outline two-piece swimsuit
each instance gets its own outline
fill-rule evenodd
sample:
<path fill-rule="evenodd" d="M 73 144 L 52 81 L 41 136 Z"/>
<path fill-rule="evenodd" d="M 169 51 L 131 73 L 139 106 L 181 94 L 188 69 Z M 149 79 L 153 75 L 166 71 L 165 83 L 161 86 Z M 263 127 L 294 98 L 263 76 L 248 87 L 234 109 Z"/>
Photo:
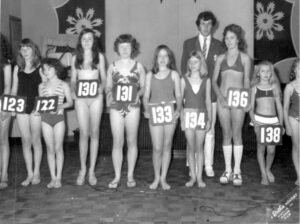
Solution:
<path fill-rule="evenodd" d="M 118 85 L 127 84 L 132 85 L 138 90 L 140 87 L 140 74 L 138 68 L 138 62 L 135 62 L 134 66 L 133 66 L 128 75 L 124 75 L 120 73 L 116 67 L 115 63 L 113 63 L 112 72 L 112 80 L 113 84 L 112 88 L 115 92 Z M 116 110 L 121 113 L 124 117 L 131 111 L 140 107 L 140 101 L 136 102 L 126 102 L 116 101 L 116 99 L 115 98 L 111 104 L 110 108 Z"/>
<path fill-rule="evenodd" d="M 255 112 L 254 117 L 256 123 L 260 125 L 269 124 L 279 124 L 279 120 L 277 115 L 271 115 L 271 116 L 259 114 L 260 113 Z M 273 88 L 272 88 L 265 90 L 261 89 L 257 87 L 256 86 L 255 101 L 261 98 L 265 98 L 264 99 L 268 98 L 272 99 L 274 104 L 275 104 L 275 99 L 274 95 Z"/>
<path fill-rule="evenodd" d="M 50 93 L 49 88 L 48 90 L 45 83 L 42 83 L 41 86 L 41 95 L 47 97 L 54 96 L 58 96 L 58 105 L 62 105 L 64 101 L 64 94 L 63 83 L 61 80 L 53 93 Z M 60 110 L 59 110 L 55 113 L 43 113 L 41 114 L 42 122 L 44 122 L 53 127 L 58 123 L 64 121 L 64 114 L 62 109 Z"/>

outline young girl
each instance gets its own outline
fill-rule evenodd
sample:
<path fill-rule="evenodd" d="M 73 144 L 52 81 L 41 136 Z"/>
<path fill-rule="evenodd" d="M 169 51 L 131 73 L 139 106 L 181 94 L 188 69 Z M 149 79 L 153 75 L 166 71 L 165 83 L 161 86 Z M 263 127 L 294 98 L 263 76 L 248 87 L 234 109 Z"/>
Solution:
<path fill-rule="evenodd" d="M 41 65 L 42 69 L 40 71 L 45 77 L 47 80 L 39 85 L 39 95 L 43 97 L 58 96 L 58 105 L 57 112 L 49 113 L 45 113 L 41 114 L 42 120 L 42 131 L 47 148 L 47 153 L 48 163 L 50 171 L 51 177 L 51 182 L 46 186 L 49 188 L 60 188 L 62 184 L 61 184 L 63 164 L 64 159 L 63 150 L 63 141 L 65 132 L 64 109 L 72 106 L 73 102 L 69 85 L 63 81 L 58 78 L 63 70 L 63 67 L 59 60 L 50 58 L 46 58 L 42 60 Z M 66 102 L 64 104 L 64 98 L 66 98 Z"/>
<path fill-rule="evenodd" d="M 11 117 L 9 113 L 1 111 L 1 104 L 0 106 L 0 189 L 5 189 L 8 185 L 8 173 L 9 153 L 10 155 L 8 137 L 10 120 Z M 1 33 L 1 37 L 0 68 L 0 104 L 1 102 L 1 96 L 5 94 L 6 95 L 10 95 L 11 87 L 11 76 L 12 70 L 10 62 L 8 59 L 8 44 L 4 38 Z"/>
<path fill-rule="evenodd" d="M 201 53 L 196 51 L 192 51 L 189 56 L 188 61 L 188 67 L 189 71 L 181 80 L 181 91 L 183 98 L 184 105 L 183 107 L 184 109 L 181 114 L 181 118 L 182 128 L 185 132 L 186 137 L 188 146 L 187 148 L 188 150 L 188 159 L 191 179 L 185 185 L 188 187 L 192 187 L 197 180 L 198 187 L 204 187 L 207 185 L 202 181 L 203 159 L 203 146 L 206 133 L 210 129 L 211 121 L 211 112 L 212 108 L 211 101 L 211 83 L 209 78 L 200 72 L 201 66 L 206 67 L 205 63 L 205 59 Z M 199 110 L 207 116 L 202 122 L 205 122 L 205 126 L 200 129 L 195 124 L 192 129 L 188 129 L 186 122 L 193 121 L 186 117 L 188 113 L 184 110 L 186 109 L 188 110 L 193 109 L 197 110 L 196 119 L 194 115 L 194 118 L 197 125 L 199 118 L 198 119 Z M 196 163 L 195 160 L 195 152 L 196 154 Z M 197 166 L 197 172 L 195 171 Z"/>
<path fill-rule="evenodd" d="M 11 94 L 14 95 L 26 97 L 26 109 L 25 113 L 21 113 L 16 115 L 17 122 L 21 133 L 23 153 L 27 171 L 27 178 L 20 184 L 23 186 L 27 186 L 30 184 L 40 184 L 40 165 L 42 156 L 41 133 L 41 117 L 35 113 L 33 113 L 34 107 L 35 97 L 38 96 L 38 87 L 41 82 L 43 77 L 39 74 L 40 58 L 40 54 L 37 46 L 29 39 L 27 38 L 22 40 L 17 58 L 17 64 L 14 68 L 13 75 L 13 82 Z M 33 146 L 33 151 L 32 153 L 31 146 Z"/>
<path fill-rule="evenodd" d="M 152 70 L 147 75 L 145 85 L 145 92 L 143 100 L 145 111 L 145 117 L 150 119 L 150 111 L 152 114 L 151 118 L 157 115 L 159 121 L 165 120 L 170 122 L 167 123 L 163 122 L 154 123 L 149 122 L 151 138 L 152 138 L 153 152 L 154 180 L 149 189 L 157 189 L 159 182 L 164 190 L 169 190 L 170 186 L 166 179 L 171 157 L 171 149 L 173 137 L 176 126 L 177 120 L 180 114 L 182 104 L 182 100 L 180 88 L 180 79 L 178 73 L 176 72 L 175 59 L 172 51 L 165 45 L 159 45 L 155 50 Z M 153 109 L 149 109 L 151 105 Z M 172 113 L 172 109 L 174 109 L 174 113 Z M 176 109 L 173 108 L 176 104 Z M 162 113 L 161 108 L 164 108 Z"/>
<path fill-rule="evenodd" d="M 287 135 L 291 136 L 292 140 L 292 157 L 296 172 L 297 176 L 297 180 L 296 180 L 295 184 L 299 186 L 300 175 L 299 172 L 299 152 L 300 142 L 299 138 L 300 120 L 299 106 L 300 96 L 300 60 L 298 57 L 293 63 L 290 75 L 291 82 L 287 85 L 284 91 L 284 104 L 283 109 L 285 126 Z"/>
<path fill-rule="evenodd" d="M 238 108 L 229 108 L 226 101 L 228 89 L 232 87 L 240 89 L 243 88 L 249 89 L 250 85 L 250 67 L 251 69 L 250 57 L 246 54 L 242 52 L 245 46 L 245 41 L 243 37 L 243 31 L 241 27 L 235 24 L 231 24 L 224 28 L 223 37 L 223 43 L 227 46 L 227 51 L 223 54 L 217 57 L 213 76 L 212 85 L 218 98 L 217 105 L 218 115 L 222 130 L 223 140 L 223 150 L 225 162 L 225 170 L 220 178 L 220 184 L 227 184 L 231 180 L 236 187 L 242 185 L 241 165 L 243 150 L 242 133 L 242 129 L 244 121 L 245 113 L 249 108 L 242 109 Z M 233 173 L 232 170 L 232 166 L 231 162 L 232 158 L 232 150 L 234 155 L 234 164 L 235 162 Z M 219 75 L 220 77 L 220 83 L 219 80 Z"/>
<path fill-rule="evenodd" d="M 127 176 L 127 187 L 136 187 L 136 182 L 134 178 L 134 170 L 138 154 L 137 141 L 138 129 L 140 117 L 140 98 L 144 92 L 144 88 L 145 72 L 143 67 L 140 63 L 133 59 L 139 51 L 139 45 L 135 38 L 129 34 L 122 34 L 114 41 L 114 51 L 119 55 L 120 59 L 114 62 L 109 66 L 106 91 L 107 97 L 107 102 L 110 107 L 110 120 L 113 139 L 112 157 L 115 176 L 108 186 L 110 188 L 117 188 L 119 184 L 121 176 L 121 170 L 123 159 L 124 132 L 126 132 L 128 169 Z"/>
<path fill-rule="evenodd" d="M 104 91 L 106 81 L 104 56 L 99 51 L 97 44 L 95 35 L 93 30 L 87 28 L 82 30 L 79 36 L 75 54 L 72 59 L 72 77 L 71 75 L 72 92 L 74 90 L 75 106 L 79 127 L 80 136 L 79 140 L 80 162 L 81 167 L 79 173 L 76 183 L 78 185 L 84 185 L 87 170 L 86 163 L 88 151 L 88 140 L 90 136 L 90 165 L 88 173 L 89 174 L 88 179 L 89 184 L 93 186 L 97 184 L 97 179 L 95 175 L 95 167 L 98 153 L 99 139 L 99 134 L 100 122 L 103 109 L 103 89 Z"/>
<path fill-rule="evenodd" d="M 259 137 L 260 139 L 258 127 L 261 125 L 283 124 L 283 116 L 279 85 L 278 81 L 275 75 L 273 65 L 267 61 L 263 61 L 257 65 L 257 71 L 254 77 L 254 83 L 251 92 L 251 107 L 250 114 L 251 120 L 255 128 L 255 132 L 257 137 L 257 157 L 261 173 L 261 184 L 266 185 L 275 181 L 274 176 L 270 170 L 274 159 L 275 153 L 275 145 L 264 145 L 259 143 Z M 267 149 L 267 154 L 265 160 L 265 147 Z"/>

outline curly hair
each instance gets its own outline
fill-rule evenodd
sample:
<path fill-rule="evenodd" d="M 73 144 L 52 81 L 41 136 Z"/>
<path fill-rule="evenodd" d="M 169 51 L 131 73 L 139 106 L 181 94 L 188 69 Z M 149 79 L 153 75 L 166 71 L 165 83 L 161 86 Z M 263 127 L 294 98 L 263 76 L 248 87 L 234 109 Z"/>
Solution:
<path fill-rule="evenodd" d="M 175 70 L 176 72 L 176 65 L 174 53 L 172 51 L 168 46 L 164 45 L 160 45 L 155 49 L 153 61 L 153 66 L 151 70 L 153 74 L 155 74 L 159 71 L 158 58 L 158 54 L 159 54 L 161 50 L 165 50 L 167 53 L 169 60 L 167 67 L 172 70 Z"/>
<path fill-rule="evenodd" d="M 131 57 L 133 58 L 137 56 L 140 52 L 140 45 L 134 37 L 130 34 L 122 34 L 118 36 L 114 42 L 114 50 L 119 56 L 119 45 L 123 43 L 130 43 L 131 45 Z"/>
<path fill-rule="evenodd" d="M 63 74 L 64 68 L 62 64 L 59 59 L 53 58 L 43 58 L 41 61 L 41 66 L 43 69 L 43 65 L 48 65 L 50 67 L 54 68 L 57 76 L 59 77 L 57 78 L 61 78 L 61 76 L 62 72 Z"/>
<path fill-rule="evenodd" d="M 293 62 L 291 68 L 291 70 L 289 76 L 290 81 L 291 81 L 295 80 L 296 76 L 295 70 L 296 66 L 300 63 L 300 58 L 296 58 Z"/>
<path fill-rule="evenodd" d="M 99 64 L 99 53 L 100 51 L 96 39 L 97 41 L 97 38 L 94 31 L 93 30 L 88 28 L 84 28 L 80 33 L 78 37 L 78 39 L 75 51 L 76 58 L 75 63 L 75 68 L 77 69 L 81 69 L 84 61 L 84 51 L 81 42 L 83 35 L 88 34 L 86 33 L 91 33 L 93 37 L 92 54 L 92 61 L 91 68 L 93 69 L 97 69 L 97 65 Z"/>
<path fill-rule="evenodd" d="M 210 20 L 212 21 L 212 25 L 214 28 L 215 24 L 216 26 L 217 20 L 214 14 L 210 11 L 204 11 L 200 13 L 197 18 L 195 22 L 198 28 L 200 24 L 200 20 L 202 20 L 206 21 Z"/>
<path fill-rule="evenodd" d="M 235 34 L 238 40 L 238 48 L 240 51 L 244 51 L 246 46 L 246 43 L 244 37 L 244 32 L 242 28 L 238 25 L 234 24 L 230 24 L 224 28 L 223 35 L 223 45 L 226 46 L 225 41 L 225 39 L 227 32 L 231 32 Z"/>
<path fill-rule="evenodd" d="M 23 57 L 21 53 L 21 48 L 24 47 L 29 47 L 31 48 L 33 52 L 31 64 L 32 68 L 36 68 L 40 65 L 41 55 L 39 50 L 37 46 L 32 40 L 28 38 L 24 38 L 19 45 L 19 51 L 17 57 L 17 64 L 21 71 L 25 69 L 25 60 Z"/>

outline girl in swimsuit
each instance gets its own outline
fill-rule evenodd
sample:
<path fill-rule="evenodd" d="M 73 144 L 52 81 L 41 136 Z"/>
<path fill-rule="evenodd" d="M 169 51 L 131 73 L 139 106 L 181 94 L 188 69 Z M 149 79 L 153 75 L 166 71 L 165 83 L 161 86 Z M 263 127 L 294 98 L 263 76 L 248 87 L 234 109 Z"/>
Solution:
<path fill-rule="evenodd" d="M 240 169 L 243 151 L 242 134 L 242 128 L 244 121 L 245 111 L 249 110 L 249 107 L 244 109 L 229 108 L 226 101 L 227 94 L 227 90 L 231 87 L 248 89 L 250 85 L 250 67 L 251 69 L 250 57 L 241 51 L 244 49 L 245 43 L 242 34 L 243 32 L 241 27 L 234 24 L 226 26 L 223 33 L 223 41 L 227 48 L 226 53 L 218 56 L 215 66 L 212 83 L 214 89 L 218 99 L 217 104 L 218 115 L 222 130 L 223 138 L 223 150 L 225 162 L 225 170 L 220 178 L 221 184 L 226 184 L 232 180 L 234 185 L 238 186 L 242 185 L 241 167 Z M 232 155 L 232 140 L 234 145 L 233 147 L 234 159 L 235 164 L 233 174 L 231 164 Z M 219 73 L 221 77 L 220 86 L 218 83 Z"/>
<path fill-rule="evenodd" d="M 64 109 L 73 106 L 73 101 L 69 85 L 65 82 L 59 79 L 59 77 L 63 69 L 62 65 L 58 59 L 48 58 L 42 59 L 40 72 L 45 76 L 47 80 L 39 85 L 39 95 L 45 97 L 58 96 L 58 107 L 56 112 L 42 114 L 42 131 L 43 135 L 47 148 L 47 152 L 48 164 L 50 172 L 51 178 L 51 182 L 47 186 L 47 188 L 59 188 L 63 185 L 61 183 L 64 158 L 63 149 L 63 142 L 65 131 L 64 113 Z M 66 102 L 63 101 L 66 99 Z"/>
<path fill-rule="evenodd" d="M 171 188 L 166 179 L 171 157 L 171 150 L 173 137 L 176 127 L 177 120 L 180 114 L 182 104 L 182 100 L 180 88 L 180 80 L 179 75 L 176 70 L 175 59 L 172 51 L 165 45 L 160 45 L 155 50 L 152 70 L 146 75 L 145 90 L 143 101 L 145 112 L 145 118 L 151 118 L 149 122 L 150 132 L 153 148 L 153 155 L 152 155 L 154 171 L 154 180 L 150 186 L 150 189 L 156 189 L 160 183 L 164 191 Z M 154 119 L 155 115 L 156 115 L 158 119 Z M 176 109 L 174 108 L 176 104 Z"/>
<path fill-rule="evenodd" d="M 80 169 L 76 184 L 79 185 L 84 185 L 87 168 L 86 163 L 88 151 L 90 147 L 90 165 L 88 173 L 88 183 L 93 186 L 97 184 L 97 179 L 95 175 L 95 167 L 98 154 L 99 138 L 99 132 L 101 117 L 103 109 L 103 92 L 106 81 L 104 56 L 99 51 L 97 44 L 96 37 L 93 30 L 87 28 L 82 30 L 79 36 L 75 54 L 72 59 L 71 72 L 71 81 L 72 91 L 74 92 L 75 106 L 79 127 L 80 136 L 79 139 L 80 163 Z M 90 136 L 90 146 L 89 148 L 88 141 Z"/>
<path fill-rule="evenodd" d="M 129 34 L 122 34 L 114 41 L 114 51 L 119 55 L 120 59 L 111 64 L 108 69 L 106 92 L 107 96 L 107 103 L 110 108 L 110 121 L 113 139 L 112 158 L 115 176 L 108 186 L 110 188 L 117 188 L 119 184 L 121 176 L 121 170 L 123 159 L 124 134 L 126 131 L 127 149 L 127 160 L 128 164 L 127 181 L 127 187 L 136 187 L 136 182 L 134 178 L 134 170 L 137 158 L 138 151 L 137 146 L 137 139 L 140 116 L 140 98 L 144 92 L 145 71 L 143 66 L 138 62 L 133 59 L 139 51 L 139 45 L 135 38 Z"/>
<path fill-rule="evenodd" d="M 197 180 L 198 187 L 204 187 L 207 185 L 202 181 L 203 159 L 203 146 L 206 134 L 210 129 L 212 115 L 211 92 L 211 81 L 206 75 L 201 73 L 201 66 L 206 68 L 205 59 L 201 53 L 196 51 L 192 51 L 189 56 L 188 61 L 189 72 L 181 79 L 181 92 L 184 104 L 183 108 L 188 110 L 195 109 L 197 113 L 194 113 L 194 124 L 192 119 L 187 119 L 187 117 L 191 112 L 182 111 L 181 116 L 181 122 L 182 130 L 185 130 L 186 140 L 187 138 L 188 159 L 191 179 L 185 185 L 188 187 L 192 187 Z M 201 120 L 199 111 L 200 112 L 208 117 Z M 186 128 L 192 125 L 193 125 L 193 128 Z M 196 162 L 195 159 L 195 153 L 196 155 Z"/>
<path fill-rule="evenodd" d="M 23 186 L 27 186 L 30 184 L 40 184 L 40 165 L 42 157 L 41 132 L 41 116 L 33 111 L 35 98 L 38 94 L 38 86 L 43 81 L 44 77 L 40 75 L 39 71 L 40 63 L 40 54 L 38 48 L 31 40 L 26 38 L 21 41 L 17 58 L 17 64 L 14 68 L 13 75 L 13 81 L 11 94 L 14 95 L 27 97 L 26 104 L 26 113 L 18 114 L 16 116 L 17 122 L 21 133 L 23 153 L 27 171 L 27 178 L 20 184 Z M 33 151 L 31 150 L 31 146 L 33 146 Z M 33 166 L 34 163 L 34 170 Z"/>
<path fill-rule="evenodd" d="M 295 184 L 299 186 L 300 177 L 299 170 L 300 169 L 299 164 L 299 152 L 300 144 L 299 135 L 300 123 L 299 119 L 300 113 L 299 115 L 300 92 L 300 60 L 298 57 L 293 63 L 290 75 L 291 82 L 286 85 L 284 92 L 284 103 L 283 110 L 285 126 L 287 135 L 291 136 L 292 140 L 292 157 L 296 172 L 297 176 L 297 180 L 296 180 Z"/>
<path fill-rule="evenodd" d="M 267 124 L 271 125 L 278 124 L 283 124 L 283 119 L 282 104 L 281 104 L 279 83 L 274 72 L 273 65 L 267 61 L 263 61 L 257 65 L 257 71 L 254 75 L 254 81 L 253 86 L 251 90 L 251 106 L 250 115 L 253 126 L 254 125 L 257 138 L 257 158 L 259 165 L 261 173 L 261 184 L 266 185 L 275 181 L 275 177 L 270 170 L 274 160 L 275 154 L 275 145 L 265 145 L 259 143 L 259 126 Z M 267 154 L 265 159 L 265 148 L 267 148 Z"/>
<path fill-rule="evenodd" d="M 8 138 L 9 128 L 11 118 L 10 114 L 1 110 L 1 105 L 0 106 L 0 189 L 5 189 L 8 185 L 8 167 L 10 151 Z M 2 95 L 10 95 L 11 87 L 11 76 L 12 70 L 10 62 L 8 59 L 8 44 L 5 38 L 1 34 L 1 38 L 0 67 L 1 71 L 0 72 L 0 100 Z M 1 103 L 1 99 L 0 102 Z"/>

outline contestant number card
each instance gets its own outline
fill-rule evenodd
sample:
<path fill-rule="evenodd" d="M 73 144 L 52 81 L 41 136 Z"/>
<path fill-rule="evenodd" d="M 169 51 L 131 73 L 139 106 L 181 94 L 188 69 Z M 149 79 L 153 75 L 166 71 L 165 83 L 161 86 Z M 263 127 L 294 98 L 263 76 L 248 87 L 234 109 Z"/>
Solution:
<path fill-rule="evenodd" d="M 249 106 L 250 102 L 250 92 L 248 89 L 244 88 L 229 88 L 227 92 L 227 103 L 230 108 L 246 108 Z"/>
<path fill-rule="evenodd" d="M 40 113 L 44 113 L 55 112 L 57 111 L 58 103 L 58 96 L 52 96 L 50 97 L 36 97 L 35 102 L 35 111 L 39 112 Z"/>
<path fill-rule="evenodd" d="M 164 125 L 173 123 L 174 119 L 174 104 L 172 103 L 168 103 L 164 104 L 153 104 L 149 105 L 150 119 L 151 124 L 155 126 L 156 125 Z"/>
<path fill-rule="evenodd" d="M 76 97 L 81 98 L 93 98 L 98 96 L 99 82 L 99 80 L 79 80 L 77 81 L 76 90 Z"/>
<path fill-rule="evenodd" d="M 7 112 L 24 113 L 26 108 L 26 97 L 19 96 L 3 95 L 1 101 L 1 110 Z"/>

